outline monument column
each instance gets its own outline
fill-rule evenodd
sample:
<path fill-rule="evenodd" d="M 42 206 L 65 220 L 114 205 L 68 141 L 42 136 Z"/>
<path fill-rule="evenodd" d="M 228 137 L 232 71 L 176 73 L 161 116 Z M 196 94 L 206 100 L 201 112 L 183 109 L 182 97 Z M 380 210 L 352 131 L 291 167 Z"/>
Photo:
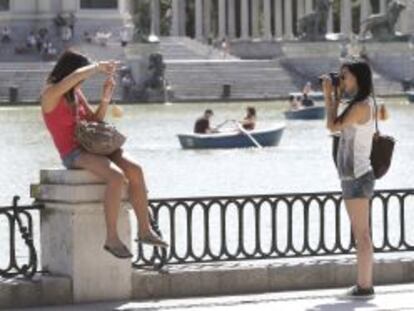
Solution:
<path fill-rule="evenodd" d="M 341 5 L 342 3 L 341 10 L 341 15 L 340 13 L 341 19 L 341 33 L 345 34 L 346 35 L 350 35 L 352 31 L 352 24 L 351 5 L 351 0 L 342 0 Z"/>
<path fill-rule="evenodd" d="M 304 0 L 305 2 L 305 14 L 307 14 L 313 12 L 313 0 Z"/>
<path fill-rule="evenodd" d="M 172 15 L 171 34 L 173 36 L 179 36 L 180 30 L 180 0 L 172 0 L 172 4 L 171 2 L 172 8 Z"/>
<path fill-rule="evenodd" d="M 208 39 L 209 38 L 211 37 L 211 0 L 204 0 L 204 37 Z"/>
<path fill-rule="evenodd" d="M 248 0 L 240 0 L 241 2 L 241 38 L 244 39 L 248 39 L 249 37 L 249 5 Z"/>
<path fill-rule="evenodd" d="M 236 25 L 235 6 L 235 0 L 227 0 L 227 2 L 228 8 L 227 6 L 228 14 L 228 34 L 229 38 L 235 38 L 236 36 Z"/>
<path fill-rule="evenodd" d="M 222 39 L 226 37 L 226 0 L 218 0 L 219 10 L 219 38 Z"/>
<path fill-rule="evenodd" d="M 253 38 L 257 38 L 260 37 L 259 22 L 259 18 L 260 4 L 259 0 L 254 0 L 250 2 L 251 4 L 251 22 L 252 36 Z"/>
<path fill-rule="evenodd" d="M 293 24 L 292 19 L 293 21 L 292 6 L 292 1 L 286 0 L 284 4 L 285 13 L 284 11 L 285 25 L 285 39 L 289 39 L 287 40 L 293 39 Z"/>
<path fill-rule="evenodd" d="M 283 17 L 282 4 L 282 0 L 275 0 L 274 7 L 274 11 L 275 21 L 274 25 L 275 29 L 274 31 L 276 39 L 282 39 L 283 35 Z"/>
<path fill-rule="evenodd" d="M 380 13 L 385 13 L 387 8 L 387 0 L 380 0 Z"/>
<path fill-rule="evenodd" d="M 333 9 L 333 5 L 331 5 L 329 9 L 327 24 L 327 32 L 329 33 L 333 33 L 334 31 L 334 18 Z"/>
<path fill-rule="evenodd" d="M 264 0 L 263 4 L 264 22 L 264 38 L 268 40 L 270 40 L 272 37 L 271 24 L 271 0 Z"/>
<path fill-rule="evenodd" d="M 160 5 L 159 0 L 152 0 L 151 3 L 151 34 L 158 36 L 160 35 Z"/>
<path fill-rule="evenodd" d="M 203 0 L 196 0 L 195 5 L 195 14 L 196 38 L 197 39 L 201 41 L 203 38 Z"/>

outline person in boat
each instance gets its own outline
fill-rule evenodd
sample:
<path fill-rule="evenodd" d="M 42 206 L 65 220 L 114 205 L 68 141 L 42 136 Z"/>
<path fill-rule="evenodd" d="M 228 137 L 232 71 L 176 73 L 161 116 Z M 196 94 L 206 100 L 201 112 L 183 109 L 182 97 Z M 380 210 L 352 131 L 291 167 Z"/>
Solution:
<path fill-rule="evenodd" d="M 289 98 L 290 109 L 293 110 L 299 110 L 299 109 L 303 107 L 301 107 L 301 103 L 296 96 L 292 95 L 290 95 Z"/>
<path fill-rule="evenodd" d="M 250 106 L 251 107 L 247 107 L 246 111 L 246 115 L 244 119 L 241 121 L 240 122 L 241 126 L 246 130 L 254 130 L 256 126 L 256 110 L 255 108 Z"/>
<path fill-rule="evenodd" d="M 314 101 L 310 98 L 310 94 L 312 91 L 312 87 L 311 82 L 307 82 L 304 87 L 302 93 L 301 105 L 304 107 L 310 107 L 314 106 Z"/>
<path fill-rule="evenodd" d="M 217 133 L 217 129 L 211 127 L 210 125 L 210 121 L 214 114 L 212 110 L 210 109 L 205 110 L 205 111 L 203 116 L 196 120 L 194 127 L 194 133 L 198 134 L 202 134 Z"/>

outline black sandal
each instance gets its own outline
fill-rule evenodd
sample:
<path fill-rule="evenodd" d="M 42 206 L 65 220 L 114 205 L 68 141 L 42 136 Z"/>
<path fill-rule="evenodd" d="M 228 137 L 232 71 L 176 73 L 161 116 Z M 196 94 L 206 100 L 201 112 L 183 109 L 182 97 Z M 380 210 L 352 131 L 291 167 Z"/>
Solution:
<path fill-rule="evenodd" d="M 115 247 L 111 247 L 107 245 L 104 245 L 104 249 L 115 257 L 121 259 L 123 259 L 132 258 L 133 256 L 129 250 L 126 246 L 122 244 L 121 246 Z"/>

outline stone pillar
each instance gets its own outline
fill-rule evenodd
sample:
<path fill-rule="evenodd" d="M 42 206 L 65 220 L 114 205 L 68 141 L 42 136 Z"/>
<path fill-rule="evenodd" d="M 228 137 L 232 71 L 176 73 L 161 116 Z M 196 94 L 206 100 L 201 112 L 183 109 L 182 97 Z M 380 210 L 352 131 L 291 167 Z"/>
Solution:
<path fill-rule="evenodd" d="M 360 23 L 362 23 L 370 16 L 371 12 L 371 8 L 370 1 L 361 1 L 360 10 Z"/>
<path fill-rule="evenodd" d="M 251 28 L 252 36 L 253 38 L 257 38 L 260 37 L 259 21 L 260 7 L 260 1 L 258 0 L 253 0 L 249 3 L 251 3 Z"/>
<path fill-rule="evenodd" d="M 43 1 L 38 1 L 36 2 L 37 6 L 37 13 L 52 13 L 51 10 L 51 0 L 41 0 Z"/>
<path fill-rule="evenodd" d="M 342 0 L 341 4 L 341 15 L 340 13 L 341 19 L 341 33 L 347 35 L 347 36 L 351 34 L 352 30 L 352 23 L 351 4 L 351 0 Z"/>
<path fill-rule="evenodd" d="M 282 39 L 283 35 L 283 17 L 282 4 L 282 0 L 275 0 L 274 8 L 275 12 L 274 13 L 275 19 L 275 23 L 274 25 L 275 29 L 274 31 L 276 39 Z"/>
<path fill-rule="evenodd" d="M 228 14 L 228 34 L 229 38 L 235 38 L 236 36 L 236 24 L 235 5 L 235 0 L 227 0 L 227 2 L 228 8 L 227 6 Z"/>
<path fill-rule="evenodd" d="M 219 10 L 219 38 L 222 39 L 226 37 L 227 36 L 226 27 L 226 0 L 218 0 Z"/>
<path fill-rule="evenodd" d="M 297 16 L 298 20 L 305 15 L 305 0 L 297 0 Z"/>
<path fill-rule="evenodd" d="M 385 13 L 387 8 L 387 0 L 380 0 L 380 13 Z"/>
<path fill-rule="evenodd" d="M 62 11 L 67 12 L 74 12 L 78 10 L 77 1 L 69 0 L 62 0 Z"/>
<path fill-rule="evenodd" d="M 333 33 L 334 31 L 334 18 L 333 9 L 333 5 L 331 5 L 329 10 L 327 24 L 327 32 L 329 33 Z"/>
<path fill-rule="evenodd" d="M 307 14 L 313 12 L 313 0 L 304 0 L 305 2 L 305 14 Z"/>
<path fill-rule="evenodd" d="M 240 0 L 241 2 L 241 38 L 244 39 L 248 39 L 249 37 L 249 4 L 248 0 Z"/>
<path fill-rule="evenodd" d="M 203 0 L 196 0 L 195 7 L 195 15 L 196 39 L 200 40 L 200 42 L 203 38 Z"/>
<path fill-rule="evenodd" d="M 108 300 L 119 300 L 130 299 L 132 278 L 131 260 L 120 260 L 103 250 L 106 236 L 106 231 L 103 202 L 104 193 L 106 186 L 102 180 L 89 172 L 82 170 L 42 170 L 40 174 L 40 184 L 33 187 L 32 196 L 46 206 L 40 213 L 41 259 L 43 269 L 53 275 L 67 276 L 71 278 L 74 303 Z M 128 212 L 122 205 L 119 214 L 118 230 L 121 239 L 129 248 L 131 245 L 131 236 Z M 123 192 L 123 206 L 127 199 L 126 188 Z"/>
<path fill-rule="evenodd" d="M 159 36 L 160 34 L 160 4 L 159 0 L 152 0 L 151 3 L 151 34 L 154 35 Z"/>
<path fill-rule="evenodd" d="M 204 36 L 208 38 L 212 35 L 211 32 L 211 0 L 204 0 Z"/>
<path fill-rule="evenodd" d="M 186 0 L 179 0 L 179 35 L 182 36 L 186 36 Z"/>
<path fill-rule="evenodd" d="M 269 40 L 272 38 L 272 34 L 271 15 L 271 0 L 264 0 L 263 4 L 264 24 L 264 38 L 268 40 Z"/>
<path fill-rule="evenodd" d="M 285 24 L 284 22 L 285 30 L 285 39 L 289 39 L 287 40 L 293 39 L 293 22 L 292 1 L 288 0 L 285 0 L 284 5 L 284 12 Z"/>
<path fill-rule="evenodd" d="M 170 31 L 171 36 L 179 36 L 180 32 L 180 0 L 172 0 L 172 4 L 171 2 L 172 8 L 172 14 L 171 33 Z"/>

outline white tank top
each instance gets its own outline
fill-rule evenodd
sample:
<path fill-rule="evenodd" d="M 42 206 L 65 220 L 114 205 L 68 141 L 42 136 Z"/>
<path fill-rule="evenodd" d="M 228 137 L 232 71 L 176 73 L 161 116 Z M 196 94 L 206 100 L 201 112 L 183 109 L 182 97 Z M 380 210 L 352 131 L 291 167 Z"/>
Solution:
<path fill-rule="evenodd" d="M 358 178 L 372 170 L 370 158 L 372 147 L 372 142 L 375 131 L 374 106 L 373 100 L 370 96 L 367 100 L 369 104 L 371 113 L 370 114 L 370 118 L 365 124 L 354 124 L 342 130 L 340 137 L 337 156 L 337 163 L 338 173 L 341 180 L 349 180 Z"/>

